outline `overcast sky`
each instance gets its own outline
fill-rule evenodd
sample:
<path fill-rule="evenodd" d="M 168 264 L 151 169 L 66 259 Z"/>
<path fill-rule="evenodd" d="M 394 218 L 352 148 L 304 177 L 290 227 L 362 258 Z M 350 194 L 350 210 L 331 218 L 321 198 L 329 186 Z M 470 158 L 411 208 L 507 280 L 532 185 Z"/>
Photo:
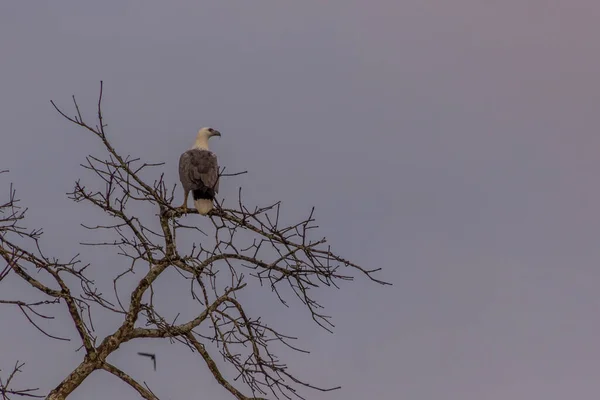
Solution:
<path fill-rule="evenodd" d="M 224 134 L 211 142 L 222 166 L 250 173 L 222 184 L 222 197 L 233 196 L 241 184 L 252 206 L 283 199 L 286 215 L 298 219 L 315 206 L 321 232 L 340 254 L 365 266 L 384 268 L 380 276 L 395 285 L 383 288 L 364 279 L 320 295 L 336 326 L 334 335 L 317 328 L 299 307 L 293 312 L 265 311 L 266 320 L 291 331 L 312 354 L 289 354 L 285 361 L 299 376 L 318 385 L 343 385 L 335 393 L 302 392 L 311 399 L 476 400 L 589 398 L 600 393 L 600 267 L 600 155 L 600 3 L 593 0 L 442 1 L 428 0 L 180 1 L 74 1 L 32 2 L 4 0 L 0 4 L 0 168 L 12 171 L 0 177 L 1 191 L 6 197 L 11 180 L 29 211 L 28 226 L 45 228 L 44 249 L 63 258 L 80 251 L 81 222 L 93 223 L 100 213 L 89 206 L 76 205 L 64 196 L 82 173 L 78 166 L 88 153 L 101 154 L 101 145 L 94 137 L 69 125 L 51 109 L 50 98 L 68 107 L 72 93 L 78 97 L 91 120 L 100 80 L 105 82 L 105 115 L 111 140 L 122 151 L 152 162 L 165 161 L 166 178 L 174 184 L 179 154 L 191 146 L 198 127 L 213 126 Z M 163 399 L 228 399 L 232 397 L 214 381 L 205 365 L 181 346 L 144 343 L 124 345 L 110 361 L 150 386 Z M 19 382 L 49 391 L 83 359 L 76 342 L 53 342 L 30 326 L 16 308 L 0 307 L 0 366 L 3 374 L 17 359 L 27 363 Z M 97 372 L 72 394 L 73 399 L 138 399 L 137 393 L 108 374 Z M 110 274 L 109 256 L 90 251 L 83 253 L 99 277 Z M 157 351 L 160 365 L 156 373 L 135 351 Z M 0 299 L 28 294 L 14 279 L 14 287 L 0 286 Z M 69 319 L 49 324 L 53 332 L 76 337 Z"/>

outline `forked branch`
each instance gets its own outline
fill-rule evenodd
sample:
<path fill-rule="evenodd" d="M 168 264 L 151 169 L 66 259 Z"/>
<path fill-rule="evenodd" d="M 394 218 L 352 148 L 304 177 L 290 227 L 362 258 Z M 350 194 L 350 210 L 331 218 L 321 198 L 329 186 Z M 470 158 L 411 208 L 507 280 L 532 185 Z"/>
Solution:
<path fill-rule="evenodd" d="M 283 333 L 266 323 L 264 316 L 251 315 L 239 295 L 245 291 L 266 288 L 286 307 L 296 298 L 319 326 L 332 332 L 334 325 L 314 296 L 316 292 L 362 276 L 378 284 L 388 284 L 375 276 L 379 269 L 366 269 L 334 252 L 323 237 L 315 237 L 316 226 L 313 209 L 300 223 L 283 224 L 281 202 L 261 207 L 250 207 L 245 202 L 240 188 L 237 198 L 219 202 L 207 217 L 199 217 L 196 211 L 172 207 L 176 185 L 167 187 L 161 163 L 145 161 L 138 155 L 123 155 L 110 143 L 102 110 L 102 82 L 96 110 L 96 123 L 87 123 L 79 104 L 73 95 L 74 115 L 65 112 L 52 101 L 52 105 L 66 120 L 90 132 L 99 139 L 104 155 L 87 157 L 81 167 L 92 177 L 75 183 L 69 199 L 103 210 L 107 222 L 90 224 L 82 220 L 82 227 L 98 234 L 98 240 L 81 246 L 101 246 L 122 256 L 123 264 L 110 269 L 113 283 L 111 288 L 99 288 L 87 275 L 87 269 L 97 267 L 89 264 L 82 265 L 77 254 L 65 261 L 47 257 L 40 248 L 41 230 L 25 230 L 22 224 L 26 210 L 21 208 L 11 185 L 7 202 L 0 202 L 0 255 L 6 264 L 0 268 L 0 285 L 10 273 L 27 283 L 42 296 L 43 300 L 0 299 L 0 305 L 18 307 L 31 324 L 53 339 L 63 339 L 40 327 L 35 319 L 53 319 L 49 307 L 66 306 L 80 346 L 86 351 L 79 366 L 48 394 L 48 399 L 66 399 L 93 371 L 104 370 L 126 383 L 144 399 L 159 399 L 154 392 L 118 367 L 107 362 L 107 357 L 128 341 L 152 338 L 178 341 L 200 356 L 217 382 L 236 399 L 301 398 L 300 387 L 329 392 L 340 387 L 319 388 L 295 376 L 275 352 L 273 343 L 279 343 L 294 351 L 307 352 L 292 344 L 295 337 Z M 178 321 L 179 315 L 161 315 L 154 305 L 158 294 L 154 285 L 168 268 L 178 272 L 180 286 L 189 292 L 191 301 L 198 305 L 197 314 L 184 321 Z M 111 313 L 121 321 L 117 329 L 100 340 L 95 336 L 93 311 L 100 308 Z M 154 222 L 141 214 L 142 204 L 156 210 Z M 29 395 L 28 389 L 19 393 L 8 390 L 9 378 L 2 387 L 3 395 Z M 181 237 L 195 239 L 191 247 L 186 250 L 176 242 Z M 133 290 L 123 290 L 121 281 L 136 278 Z M 228 179 L 245 173 L 225 173 L 223 168 L 219 176 L 228 184 Z M 218 352 L 222 361 L 213 358 Z"/>

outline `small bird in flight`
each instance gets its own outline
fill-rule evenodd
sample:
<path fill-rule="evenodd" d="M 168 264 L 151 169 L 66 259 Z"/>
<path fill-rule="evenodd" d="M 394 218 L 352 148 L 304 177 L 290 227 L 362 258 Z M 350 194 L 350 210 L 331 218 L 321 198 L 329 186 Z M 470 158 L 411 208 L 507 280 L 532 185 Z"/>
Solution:
<path fill-rule="evenodd" d="M 156 372 L 156 356 L 155 354 L 140 352 L 138 352 L 138 355 L 148 357 L 153 361 L 154 369 Z"/>

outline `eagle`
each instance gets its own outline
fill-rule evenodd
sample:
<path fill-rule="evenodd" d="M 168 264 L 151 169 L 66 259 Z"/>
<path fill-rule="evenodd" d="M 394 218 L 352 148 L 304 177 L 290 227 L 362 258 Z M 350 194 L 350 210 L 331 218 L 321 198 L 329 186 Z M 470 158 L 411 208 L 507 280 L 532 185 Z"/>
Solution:
<path fill-rule="evenodd" d="M 214 136 L 222 136 L 219 131 L 209 127 L 204 127 L 199 130 L 193 147 L 182 154 L 179 161 L 179 174 L 184 192 L 184 200 L 182 208 L 187 209 L 188 196 L 191 190 L 195 207 L 201 215 L 207 215 L 213 208 L 213 201 L 219 188 L 219 169 L 216 155 L 208 149 L 208 139 Z"/>

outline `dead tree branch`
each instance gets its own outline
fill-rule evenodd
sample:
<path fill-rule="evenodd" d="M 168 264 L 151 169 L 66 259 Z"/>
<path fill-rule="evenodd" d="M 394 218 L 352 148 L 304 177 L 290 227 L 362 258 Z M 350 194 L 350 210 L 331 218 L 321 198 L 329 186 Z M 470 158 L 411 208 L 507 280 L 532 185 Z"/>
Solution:
<path fill-rule="evenodd" d="M 360 275 L 380 285 L 388 284 L 375 276 L 379 269 L 366 269 L 340 256 L 329 247 L 325 238 L 313 236 L 317 228 L 313 210 L 299 223 L 283 224 L 281 203 L 251 208 L 244 203 L 241 190 L 231 204 L 219 203 L 207 217 L 198 217 L 195 210 L 172 207 L 176 185 L 168 187 L 159 163 L 144 162 L 141 158 L 122 154 L 112 145 L 107 135 L 102 108 L 103 87 L 101 83 L 94 125 L 87 123 L 74 96 L 74 115 L 70 115 L 51 101 L 52 105 L 61 116 L 97 137 L 102 145 L 103 155 L 88 155 L 81 167 L 94 178 L 76 182 L 68 199 L 101 209 L 107 215 L 107 223 L 95 225 L 82 224 L 83 228 L 98 233 L 99 241 L 80 245 L 106 247 L 122 257 L 126 265 L 113 276 L 112 294 L 99 289 L 85 272 L 94 265 L 82 264 L 78 254 L 65 261 L 47 257 L 41 249 L 42 230 L 28 230 L 21 226 L 27 210 L 21 208 L 11 184 L 7 201 L 0 204 L 0 255 L 6 264 L 0 268 L 0 284 L 10 274 L 24 281 L 43 296 L 43 300 L 0 299 L 0 305 L 18 307 L 32 325 L 51 338 L 66 340 L 39 326 L 36 319 L 52 319 L 51 307 L 66 307 L 80 346 L 85 349 L 83 361 L 47 395 L 47 399 L 66 399 L 93 371 L 104 370 L 125 382 L 146 399 L 159 399 L 150 389 L 107 361 L 107 357 L 129 341 L 145 338 L 176 340 L 200 356 L 217 382 L 236 399 L 303 398 L 297 389 L 306 388 L 325 392 L 338 387 L 319 388 L 296 377 L 274 351 L 273 343 L 280 343 L 295 351 L 307 352 L 291 344 L 295 338 L 279 331 L 260 316 L 252 315 L 244 305 L 241 294 L 246 290 L 267 287 L 285 307 L 296 298 L 318 325 L 331 332 L 334 326 L 315 296 L 319 289 L 335 287 Z M 196 315 L 184 321 L 161 315 L 155 307 L 155 283 L 168 268 L 178 272 L 183 286 L 189 288 L 191 299 L 200 305 Z M 98 307 L 120 318 L 121 323 L 114 332 L 101 339 L 95 336 L 93 310 Z M 12 375 L 0 386 L 3 396 L 15 395 L 28 396 L 32 390 L 10 391 L 7 385 L 22 365 L 17 365 Z M 177 245 L 177 238 L 199 238 L 188 251 Z M 143 205 L 156 210 L 156 220 L 150 221 L 139 213 Z M 132 279 L 134 272 L 137 282 L 133 290 L 124 291 L 119 284 L 125 279 Z M 221 178 L 236 176 L 245 172 L 225 174 L 222 169 Z M 222 358 L 221 366 L 213 357 L 217 352 Z"/>
<path fill-rule="evenodd" d="M 2 400 L 9 400 L 17 397 L 32 398 L 43 398 L 44 396 L 35 394 L 35 392 L 39 390 L 38 388 L 18 389 L 12 389 L 11 386 L 13 380 L 18 373 L 22 372 L 22 368 L 25 364 L 17 361 L 13 369 L 9 375 L 5 379 L 0 376 L 0 395 L 2 396 Z"/>

